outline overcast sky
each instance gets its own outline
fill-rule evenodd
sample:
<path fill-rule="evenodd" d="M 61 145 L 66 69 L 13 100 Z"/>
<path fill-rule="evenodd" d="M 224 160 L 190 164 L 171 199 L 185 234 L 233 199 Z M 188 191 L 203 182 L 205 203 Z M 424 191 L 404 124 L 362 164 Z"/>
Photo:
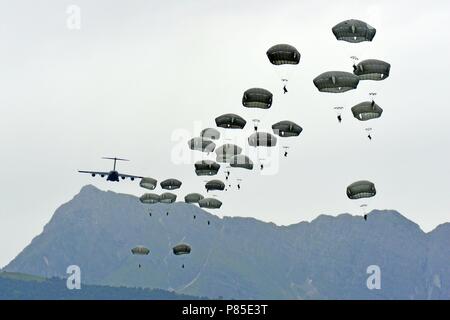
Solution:
<path fill-rule="evenodd" d="M 378 193 L 370 203 L 370 208 L 395 209 L 428 231 L 450 219 L 450 153 L 449 99 L 450 85 L 450 39 L 449 35 L 450 7 L 449 1 L 363 1 L 260 1 L 147 1 L 98 1 L 6 1 L 0 2 L 0 141 L 1 151 L 0 174 L 0 266 L 5 265 L 39 233 L 58 207 L 72 198 L 87 183 L 102 189 L 140 196 L 143 192 L 136 181 L 113 183 L 77 173 L 78 169 L 108 171 L 113 165 L 101 156 L 125 157 L 132 161 L 117 164 L 120 172 L 163 179 L 173 177 L 184 181 L 179 198 L 190 192 L 204 192 L 204 178 L 195 176 L 192 164 L 202 156 L 191 152 L 178 155 L 188 138 L 198 135 L 202 128 L 214 125 L 214 117 L 224 113 L 237 113 L 251 121 L 255 115 L 241 106 L 242 91 L 252 87 L 264 87 L 275 94 L 272 109 L 260 112 L 261 131 L 269 130 L 271 123 L 288 119 L 300 124 L 304 130 L 300 137 L 289 139 L 290 153 L 288 158 L 278 157 L 282 150 L 275 150 L 270 157 L 275 163 L 265 176 L 257 170 L 250 174 L 233 172 L 230 179 L 243 178 L 242 189 L 218 195 L 224 204 L 218 215 L 247 216 L 284 225 L 312 219 L 321 214 L 362 213 L 345 195 L 345 187 L 356 180 L 367 179 L 375 182 Z M 351 71 L 351 55 L 360 59 L 377 58 L 392 64 L 390 78 L 380 82 L 362 81 L 357 89 L 343 94 L 319 93 L 312 83 L 314 77 L 327 70 Z M 288 94 L 282 95 L 280 74 L 266 57 L 265 50 L 277 43 L 293 44 L 302 54 L 300 64 L 289 68 Z M 363 20 L 378 29 L 373 42 L 356 44 L 337 41 L 330 30 L 337 22 L 352 18 Z M 373 141 L 368 141 L 362 125 L 351 116 L 350 107 L 368 99 L 370 92 L 377 92 L 377 102 L 384 110 L 382 117 L 367 124 L 373 128 Z M 81 29 L 67 28 L 69 5 L 81 8 Z M 227 140 L 240 136 L 242 146 L 252 129 L 250 122 L 244 131 L 226 133 Z M 337 123 L 334 106 L 344 106 L 342 125 Z"/>

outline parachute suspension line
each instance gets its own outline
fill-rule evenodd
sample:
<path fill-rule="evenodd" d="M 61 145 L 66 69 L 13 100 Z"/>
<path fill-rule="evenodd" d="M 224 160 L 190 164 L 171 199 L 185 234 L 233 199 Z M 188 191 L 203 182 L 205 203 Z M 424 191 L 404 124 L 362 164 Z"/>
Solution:
<path fill-rule="evenodd" d="M 377 96 L 377 92 L 371 92 L 370 91 L 369 96 L 371 99 L 371 106 L 373 110 L 375 107 L 375 97 Z M 373 128 L 371 127 L 366 127 L 365 129 L 367 133 L 367 136 L 369 140 L 372 140 L 373 136 Z"/>
<path fill-rule="evenodd" d="M 281 65 L 277 66 L 272 66 L 273 73 L 277 79 L 281 80 L 281 88 L 283 92 L 284 95 L 288 92 L 288 88 L 287 88 L 289 80 L 291 77 L 292 70 L 289 70 L 289 68 L 292 68 L 292 65 Z"/>
<path fill-rule="evenodd" d="M 284 94 L 288 93 L 287 85 L 288 79 L 282 79 L 283 85 L 283 92 Z"/>
<path fill-rule="evenodd" d="M 356 71 L 357 69 L 357 64 L 359 60 L 357 56 L 351 56 L 350 59 L 352 60 L 353 66 L 353 71 Z"/>
<path fill-rule="evenodd" d="M 285 71 L 287 70 L 283 70 L 283 66 L 273 66 L 272 64 L 272 71 L 276 79 L 280 81 L 283 89 L 286 84 L 287 86 L 288 81 L 288 77 Z"/>
<path fill-rule="evenodd" d="M 362 211 L 364 219 L 365 220 L 367 220 L 367 213 L 368 215 L 367 210 L 368 204 L 364 203 L 366 204 L 361 204 L 360 207 Z"/>
<path fill-rule="evenodd" d="M 371 140 L 372 140 L 373 136 L 373 129 L 370 127 L 366 127 L 365 130 L 367 134 L 368 139 Z"/>
<path fill-rule="evenodd" d="M 339 123 L 343 122 L 342 121 L 342 114 L 344 107 L 340 106 L 342 107 L 335 107 L 333 108 L 336 113 L 336 116 Z"/>
<path fill-rule="evenodd" d="M 225 176 L 225 180 L 228 181 L 229 181 L 229 180 L 231 173 L 231 165 L 230 167 L 229 165 L 225 167 L 226 170 L 224 172 Z"/>
<path fill-rule="evenodd" d="M 236 180 L 237 185 L 237 189 L 240 190 L 241 186 L 242 179 L 238 178 Z"/>
<path fill-rule="evenodd" d="M 265 159 L 263 158 L 259 158 L 259 154 L 258 156 L 258 160 L 260 167 L 261 172 L 263 169 L 264 171 L 264 163 Z"/>
<path fill-rule="evenodd" d="M 287 157 L 288 156 L 289 146 L 283 146 L 284 152 L 284 157 Z"/>
<path fill-rule="evenodd" d="M 374 108 L 375 104 L 375 98 L 377 95 L 377 93 L 375 92 L 370 92 L 369 95 L 371 98 L 372 103 L 371 101 L 371 107 Z"/>
<path fill-rule="evenodd" d="M 256 132 L 258 131 L 259 123 L 260 125 L 260 120 L 258 119 L 252 119 L 254 126 L 254 131 Z"/>

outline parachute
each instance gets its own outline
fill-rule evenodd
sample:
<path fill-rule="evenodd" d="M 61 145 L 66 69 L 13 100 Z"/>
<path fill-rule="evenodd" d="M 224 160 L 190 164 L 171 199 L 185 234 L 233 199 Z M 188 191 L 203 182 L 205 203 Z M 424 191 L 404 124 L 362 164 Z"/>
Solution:
<path fill-rule="evenodd" d="M 242 148 L 236 145 L 232 144 L 224 144 L 216 149 L 215 151 L 216 155 L 216 161 L 219 162 L 226 163 L 224 162 L 229 162 L 231 158 L 232 157 L 241 153 L 242 152 Z"/>
<path fill-rule="evenodd" d="M 178 189 L 181 187 L 182 183 L 182 182 L 176 179 L 169 179 L 162 181 L 160 184 L 163 189 L 170 190 Z"/>
<path fill-rule="evenodd" d="M 266 53 L 269 60 L 273 65 L 278 65 L 291 64 L 295 65 L 299 63 L 301 55 L 298 50 L 294 47 L 290 45 L 286 44 L 277 44 L 268 49 Z"/>
<path fill-rule="evenodd" d="M 254 126 L 255 131 L 259 130 L 258 129 L 258 125 L 261 120 L 258 118 L 260 110 L 258 109 L 267 109 L 271 108 L 273 96 L 271 92 L 265 89 L 259 88 L 252 88 L 245 91 L 243 95 L 242 102 L 243 106 L 251 110 L 252 116 L 257 118 L 252 119 Z"/>
<path fill-rule="evenodd" d="M 347 187 L 347 191 L 346 191 L 348 198 L 354 200 L 364 198 L 368 198 L 372 197 L 376 195 L 376 191 L 374 183 L 371 182 L 366 180 L 362 180 L 353 183 Z"/>
<path fill-rule="evenodd" d="M 172 203 L 176 201 L 177 195 L 174 194 L 169 192 L 164 192 L 166 193 L 162 193 L 160 197 L 160 202 L 163 203 Z"/>
<path fill-rule="evenodd" d="M 298 50 L 294 47 L 290 45 L 286 44 L 279 44 L 271 47 L 266 53 L 269 60 L 273 65 L 277 66 L 276 68 L 277 72 L 281 79 L 284 83 L 283 90 L 284 94 L 288 92 L 286 87 L 286 83 L 290 77 L 291 66 L 299 64 L 301 55 Z"/>
<path fill-rule="evenodd" d="M 209 160 L 202 160 L 197 162 L 194 164 L 196 176 L 205 176 L 205 175 L 209 176 L 216 175 L 220 169 L 220 165 L 217 163 L 213 161 Z"/>
<path fill-rule="evenodd" d="M 386 79 L 390 73 L 390 64 L 386 62 L 380 60 L 372 59 L 361 61 L 358 65 L 354 66 L 354 74 L 359 77 L 360 80 L 373 80 L 378 81 Z"/>
<path fill-rule="evenodd" d="M 243 95 L 242 102 L 243 106 L 249 108 L 253 108 L 268 109 L 271 107 L 272 103 L 273 96 L 271 92 L 265 89 L 261 88 L 253 88 L 246 90 Z"/>
<path fill-rule="evenodd" d="M 241 155 L 236 155 L 230 158 L 230 166 L 236 168 L 242 168 L 250 170 L 254 169 L 253 168 L 253 163 L 249 157 L 244 155 L 243 155 L 239 154 Z"/>
<path fill-rule="evenodd" d="M 196 193 L 191 193 L 187 195 L 186 194 L 185 199 L 184 197 L 186 203 L 197 203 L 201 200 L 204 199 L 204 196 L 200 194 Z"/>
<path fill-rule="evenodd" d="M 246 120 L 239 116 L 240 115 L 232 114 L 225 114 L 216 118 L 215 121 L 217 126 L 222 128 L 237 129 L 242 129 L 244 128 L 246 124 Z"/>
<path fill-rule="evenodd" d="M 269 133 L 263 132 L 255 132 L 248 138 L 248 142 L 250 146 L 257 147 L 261 146 L 264 147 L 272 147 L 276 146 L 277 140 L 277 138 L 273 135 Z"/>
<path fill-rule="evenodd" d="M 132 249 L 131 250 L 132 254 L 135 255 L 148 255 L 150 252 L 151 251 L 147 248 L 142 246 L 138 246 Z"/>
<path fill-rule="evenodd" d="M 140 184 L 141 187 L 151 190 L 155 189 L 157 185 L 157 180 L 154 179 L 149 177 L 145 177 L 141 179 Z"/>
<path fill-rule="evenodd" d="M 361 121 L 365 121 L 381 117 L 383 110 L 382 108 L 373 101 L 366 101 L 358 104 L 352 107 L 351 110 L 355 118 Z"/>
<path fill-rule="evenodd" d="M 185 244 L 180 244 L 173 247 L 173 254 L 178 256 L 179 255 L 183 255 L 190 254 L 191 250 L 191 248 L 189 245 Z M 182 265 L 182 268 L 184 268 L 184 262 Z"/>
<path fill-rule="evenodd" d="M 204 198 L 198 202 L 200 207 L 202 208 L 213 209 L 218 209 L 222 206 L 222 202 L 214 198 Z"/>
<path fill-rule="evenodd" d="M 152 193 L 146 193 L 140 197 L 140 202 L 146 204 L 152 204 L 160 202 L 160 196 L 156 194 Z"/>
<path fill-rule="evenodd" d="M 208 139 L 200 137 L 196 137 L 189 140 L 188 144 L 190 149 L 205 152 L 213 152 L 216 146 L 215 143 Z"/>
<path fill-rule="evenodd" d="M 302 127 L 291 121 L 285 120 L 286 121 L 281 121 L 272 125 L 273 132 L 277 135 L 281 137 L 289 137 L 298 136 L 303 131 Z"/>
<path fill-rule="evenodd" d="M 132 254 L 134 255 L 145 256 L 149 254 L 150 252 L 151 251 L 147 248 L 142 246 L 138 246 L 136 247 L 131 249 Z M 141 268 L 141 263 L 139 263 L 138 267 Z"/>
<path fill-rule="evenodd" d="M 208 181 L 205 185 L 205 189 L 206 187 L 207 192 L 216 190 L 221 191 L 222 191 L 225 189 L 225 185 L 222 181 L 218 180 L 210 180 L 212 181 Z"/>
<path fill-rule="evenodd" d="M 213 128 L 205 128 L 207 129 L 203 129 L 200 134 L 201 137 L 206 139 L 217 140 L 220 138 L 220 133 L 217 129 Z"/>
<path fill-rule="evenodd" d="M 179 255 L 190 254 L 191 250 L 191 247 L 189 245 L 185 244 L 179 244 L 174 247 L 173 248 L 173 254 L 175 255 Z"/>
<path fill-rule="evenodd" d="M 340 71 L 329 71 L 323 73 L 316 77 L 313 81 L 314 84 L 320 92 L 336 93 L 340 93 L 348 91 L 357 88 L 360 78 L 357 76 L 351 73 Z"/>
<path fill-rule="evenodd" d="M 365 41 L 372 41 L 376 33 L 376 29 L 366 23 L 366 22 L 354 19 L 350 19 L 339 23 L 332 28 L 332 31 L 335 36 L 337 40 L 340 40 L 352 43 L 357 43 Z"/>
<path fill-rule="evenodd" d="M 285 120 L 286 121 L 281 121 L 272 125 L 272 129 L 275 134 L 283 138 L 299 136 L 302 131 L 303 131 L 302 127 L 295 123 L 291 121 Z M 284 157 L 288 157 L 288 153 L 289 145 L 283 145 L 284 153 Z M 290 143 L 285 143 L 288 144 Z"/>
<path fill-rule="evenodd" d="M 346 191 L 347 197 L 355 202 L 360 208 L 364 214 L 364 219 L 367 220 L 367 211 L 368 203 L 372 197 L 376 196 L 376 191 L 374 183 L 366 180 L 362 180 L 353 183 L 348 186 Z"/>

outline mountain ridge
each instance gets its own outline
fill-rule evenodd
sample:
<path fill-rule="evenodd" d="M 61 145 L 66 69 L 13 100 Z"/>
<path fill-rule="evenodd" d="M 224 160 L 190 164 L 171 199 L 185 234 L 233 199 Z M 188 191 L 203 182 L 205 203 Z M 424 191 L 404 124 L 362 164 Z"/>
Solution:
<path fill-rule="evenodd" d="M 74 198 L 58 208 L 43 230 L 4 270 L 28 273 L 43 276 L 63 276 L 68 264 L 78 264 L 82 269 L 86 283 L 112 285 L 141 286 L 175 291 L 196 296 L 254 299 L 353 299 L 378 299 L 441 298 L 450 297 L 450 273 L 447 269 L 450 258 L 446 245 L 450 239 L 450 223 L 443 224 L 427 234 L 415 223 L 394 210 L 372 210 L 366 222 L 362 217 L 344 213 L 336 216 L 321 215 L 309 222 L 305 221 L 285 226 L 248 217 L 218 217 L 195 206 L 179 202 L 170 205 L 160 204 L 145 207 L 135 196 L 100 190 L 88 184 Z M 378 264 L 383 272 L 384 291 L 367 290 L 367 266 Z M 137 270 L 137 259 L 128 252 L 134 245 L 148 245 L 151 252 L 147 260 L 143 259 L 141 269 Z M 180 242 L 189 242 L 192 246 L 192 253 L 184 258 L 171 255 L 171 247 Z M 179 268 L 183 262 L 185 269 Z"/>
<path fill-rule="evenodd" d="M 289 227 L 304 223 L 310 224 L 325 217 L 334 218 L 334 219 L 346 217 L 346 216 L 353 217 L 361 217 L 358 215 L 353 215 L 349 213 L 345 212 L 336 215 L 326 214 L 320 214 L 316 217 L 310 221 L 303 220 L 301 221 L 286 225 L 282 224 L 277 224 L 271 221 L 265 221 L 252 217 L 231 216 L 227 216 L 219 217 L 221 219 L 225 218 L 242 219 L 250 219 L 259 222 L 263 223 L 272 224 L 277 227 Z M 111 190 L 107 190 L 105 191 L 98 188 L 91 184 L 89 184 L 82 187 L 79 193 L 74 196 L 69 202 L 73 200 L 77 197 L 81 195 L 85 192 L 89 193 L 93 191 L 94 192 L 118 195 L 129 197 L 134 200 L 139 198 L 133 195 L 128 194 L 124 193 L 118 193 Z M 432 232 L 437 228 L 442 225 L 450 224 L 450 222 L 446 222 L 441 224 L 437 226 L 433 229 L 428 232 L 423 231 L 423 229 L 418 224 L 402 215 L 401 213 L 394 209 L 374 209 L 368 214 L 380 213 L 382 214 L 387 213 L 391 215 L 397 216 L 406 220 L 407 222 L 412 223 L 425 233 L 428 234 Z M 179 201 L 175 203 L 185 203 Z M 211 215 L 215 215 L 210 213 Z"/>

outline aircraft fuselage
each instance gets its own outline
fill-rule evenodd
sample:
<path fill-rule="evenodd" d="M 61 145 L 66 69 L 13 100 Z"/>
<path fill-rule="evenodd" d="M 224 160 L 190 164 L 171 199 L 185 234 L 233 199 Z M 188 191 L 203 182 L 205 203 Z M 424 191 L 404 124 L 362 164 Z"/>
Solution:
<path fill-rule="evenodd" d="M 108 181 L 114 181 L 119 182 L 119 173 L 116 171 L 111 171 L 108 173 L 107 180 Z"/>

